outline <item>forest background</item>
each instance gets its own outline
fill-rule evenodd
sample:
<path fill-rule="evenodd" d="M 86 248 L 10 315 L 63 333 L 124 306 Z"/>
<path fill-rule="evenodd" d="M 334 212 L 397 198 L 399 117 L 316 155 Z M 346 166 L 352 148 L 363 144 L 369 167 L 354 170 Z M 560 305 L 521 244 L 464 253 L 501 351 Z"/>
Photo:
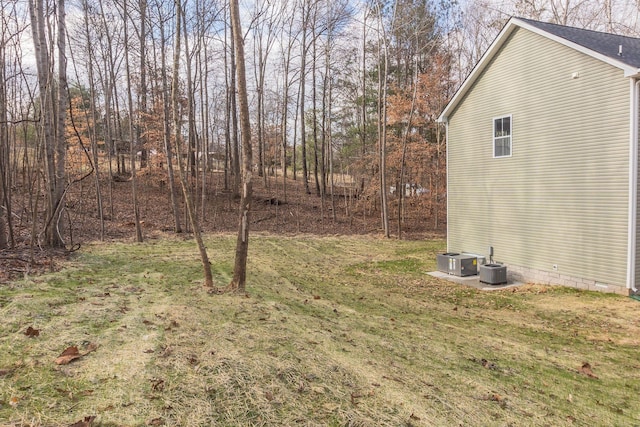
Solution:
<path fill-rule="evenodd" d="M 139 241 L 159 232 L 234 230 L 238 224 L 238 202 L 241 195 L 243 150 L 240 141 L 234 40 L 231 34 L 229 4 L 222 0 L 59 0 L 0 0 L 0 251 L 26 251 L 4 273 L 32 264 L 40 248 L 75 248 L 84 241 L 112 238 L 134 238 Z M 294 0 L 284 1 L 254 0 L 240 3 L 247 71 L 254 179 L 252 229 L 284 233 L 375 233 L 406 239 L 446 230 L 446 134 L 436 117 L 511 15 L 636 37 L 640 36 L 640 4 L 631 0 L 438 0 Z M 193 206 L 194 220 L 189 221 L 187 201 Z"/>

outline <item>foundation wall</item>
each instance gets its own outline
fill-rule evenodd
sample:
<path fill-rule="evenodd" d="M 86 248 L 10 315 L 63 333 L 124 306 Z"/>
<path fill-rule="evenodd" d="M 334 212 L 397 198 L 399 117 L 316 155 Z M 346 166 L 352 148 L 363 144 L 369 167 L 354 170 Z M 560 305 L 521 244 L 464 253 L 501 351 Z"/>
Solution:
<path fill-rule="evenodd" d="M 513 281 L 551 285 L 558 285 L 593 291 L 605 292 L 626 295 L 630 295 L 629 288 L 598 282 L 593 280 L 585 279 L 556 272 L 543 271 L 530 268 L 511 265 L 507 264 L 508 280 Z"/>

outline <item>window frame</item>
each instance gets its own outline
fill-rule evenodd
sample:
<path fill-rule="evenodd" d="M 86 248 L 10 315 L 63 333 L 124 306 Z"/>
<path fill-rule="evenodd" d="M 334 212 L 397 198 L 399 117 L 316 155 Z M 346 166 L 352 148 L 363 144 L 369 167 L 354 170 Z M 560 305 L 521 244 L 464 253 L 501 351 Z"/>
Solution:
<path fill-rule="evenodd" d="M 493 117 L 492 122 L 492 134 L 493 154 L 493 158 L 507 158 L 512 157 L 513 153 L 513 115 L 511 114 L 504 115 Z M 509 119 L 509 136 L 508 134 L 509 142 L 509 155 L 496 155 L 496 141 L 502 139 L 507 138 L 507 136 L 496 136 L 496 121 L 507 118 Z"/>

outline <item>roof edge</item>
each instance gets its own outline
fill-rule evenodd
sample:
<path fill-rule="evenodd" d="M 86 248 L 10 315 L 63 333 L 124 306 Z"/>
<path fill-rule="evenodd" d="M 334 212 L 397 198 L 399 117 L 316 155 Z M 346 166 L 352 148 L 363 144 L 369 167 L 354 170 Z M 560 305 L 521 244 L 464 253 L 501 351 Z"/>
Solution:
<path fill-rule="evenodd" d="M 505 25 L 485 52 L 453 96 L 440 115 L 437 120 L 439 122 L 447 122 L 449 114 L 453 111 L 467 91 L 472 86 L 498 50 L 502 47 L 509 35 L 512 33 L 516 26 L 514 22 L 515 18 L 512 17 Z"/>
<path fill-rule="evenodd" d="M 472 86 L 494 56 L 504 44 L 509 36 L 514 30 L 517 27 L 523 28 L 554 41 L 606 63 L 623 70 L 625 77 L 638 77 L 640 70 L 620 61 L 594 51 L 576 43 L 550 33 L 516 17 L 511 17 L 475 66 L 449 102 L 445 107 L 437 120 L 439 122 L 447 122 L 450 114 L 457 106 L 468 90 Z"/>
<path fill-rule="evenodd" d="M 630 65 L 624 62 L 605 55 L 600 53 L 574 42 L 548 32 L 528 23 L 525 21 L 514 17 L 513 20 L 521 27 L 571 48 L 601 61 L 609 64 L 624 71 L 626 77 L 630 73 L 636 74 L 637 69 Z"/>

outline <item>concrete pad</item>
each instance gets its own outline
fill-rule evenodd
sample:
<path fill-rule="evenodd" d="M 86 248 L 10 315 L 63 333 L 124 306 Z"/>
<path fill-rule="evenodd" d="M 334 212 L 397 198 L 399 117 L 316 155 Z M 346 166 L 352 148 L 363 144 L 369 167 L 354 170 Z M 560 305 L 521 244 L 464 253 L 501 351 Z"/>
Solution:
<path fill-rule="evenodd" d="M 496 285 L 492 285 L 480 282 L 479 279 L 479 275 L 461 277 L 452 275 L 439 271 L 429 272 L 427 274 L 433 277 L 472 287 L 486 291 L 490 291 L 511 288 L 525 284 L 523 282 L 519 282 L 508 279 L 507 284 Z"/>

